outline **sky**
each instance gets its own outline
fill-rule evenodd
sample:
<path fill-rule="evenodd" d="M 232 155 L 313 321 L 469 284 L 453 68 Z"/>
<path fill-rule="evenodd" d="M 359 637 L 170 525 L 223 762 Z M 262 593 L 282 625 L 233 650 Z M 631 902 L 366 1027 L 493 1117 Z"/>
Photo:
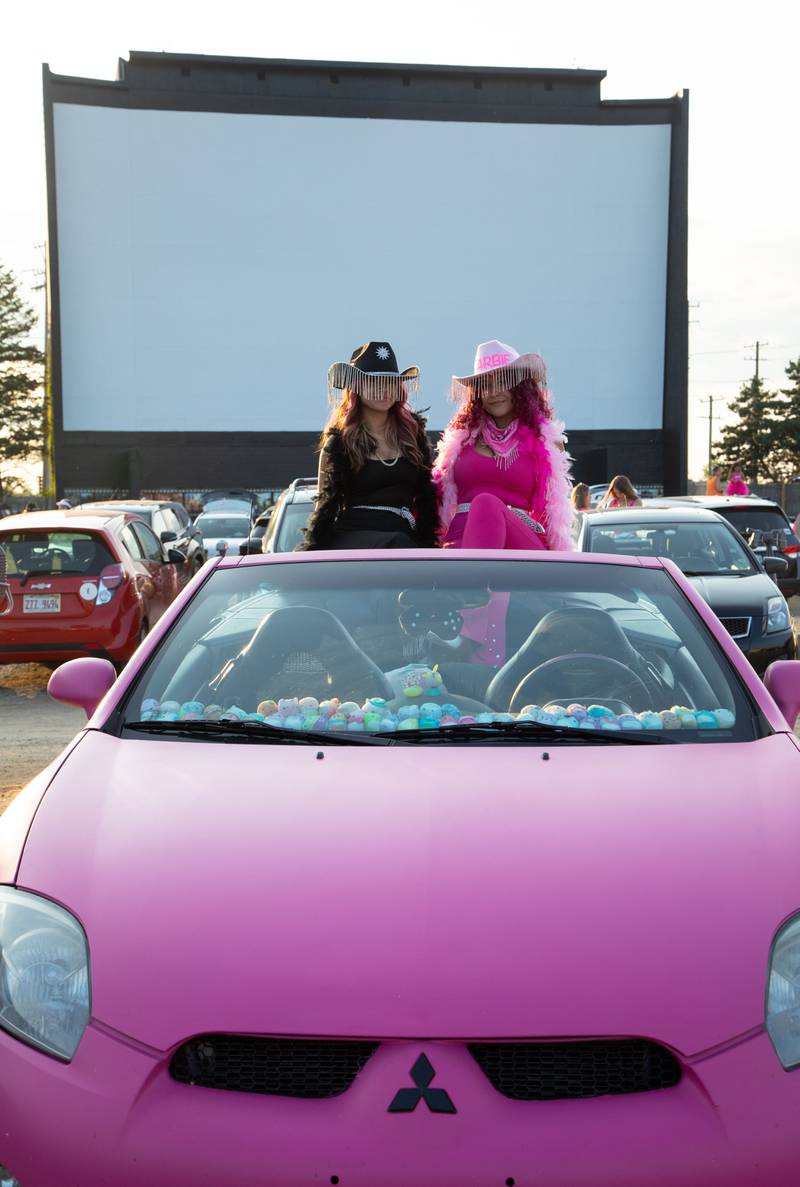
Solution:
<path fill-rule="evenodd" d="M 768 0 L 758 5 L 678 0 L 667 6 L 620 0 L 557 3 L 459 0 L 409 0 L 369 4 L 359 0 L 256 4 L 230 0 L 223 4 L 106 0 L 30 0 L 6 20 L 0 56 L 0 260 L 17 274 L 28 297 L 39 309 L 42 298 L 34 289 L 44 266 L 46 215 L 41 66 L 46 61 L 57 74 L 113 79 L 119 58 L 134 50 L 287 58 L 606 70 L 603 99 L 659 98 L 690 90 L 689 243 L 690 357 L 690 477 L 699 477 L 708 452 L 708 396 L 714 396 L 715 434 L 725 419 L 725 404 L 754 372 L 755 341 L 762 342 L 760 374 L 770 387 L 780 387 L 788 360 L 800 357 L 800 153 L 796 150 L 800 101 L 795 81 L 800 5 Z"/>

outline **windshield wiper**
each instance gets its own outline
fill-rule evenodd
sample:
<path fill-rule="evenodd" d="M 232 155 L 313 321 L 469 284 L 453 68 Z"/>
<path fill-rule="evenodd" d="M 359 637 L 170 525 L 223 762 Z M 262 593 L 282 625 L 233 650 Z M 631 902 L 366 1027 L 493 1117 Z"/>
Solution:
<path fill-rule="evenodd" d="M 690 577 L 724 576 L 729 577 L 740 577 L 749 574 L 744 571 L 714 570 L 694 570 L 684 569 L 682 571 L 685 576 Z"/>
<path fill-rule="evenodd" d="M 80 570 L 72 570 L 56 569 L 48 567 L 30 569 L 23 575 L 20 581 L 20 587 L 24 587 L 29 578 L 46 575 L 61 575 L 76 574 Z"/>
<path fill-rule="evenodd" d="M 179 737 L 205 738 L 214 740 L 264 743 L 311 745 L 360 745 L 364 744 L 385 745 L 390 744 L 386 738 L 360 732 L 336 731 L 329 732 L 297 730 L 254 721 L 153 721 L 123 722 L 123 729 L 132 731 Z"/>
<path fill-rule="evenodd" d="M 673 739 L 660 732 L 649 731 L 586 729 L 553 725 L 531 721 L 516 722 L 497 722 L 457 724 L 437 729 L 419 729 L 371 735 L 375 737 L 391 739 L 398 743 L 446 744 L 455 740 L 468 742 L 504 738 L 512 741 L 525 740 L 560 742 L 560 741 L 621 744 L 651 744 L 672 743 Z"/>

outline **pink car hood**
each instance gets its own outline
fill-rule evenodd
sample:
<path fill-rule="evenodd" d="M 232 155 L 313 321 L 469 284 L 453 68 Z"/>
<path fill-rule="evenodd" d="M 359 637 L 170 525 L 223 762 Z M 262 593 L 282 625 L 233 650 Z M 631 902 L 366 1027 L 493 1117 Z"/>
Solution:
<path fill-rule="evenodd" d="M 93 1018 L 161 1051 L 202 1032 L 453 1038 L 621 1035 L 651 1036 L 689 1055 L 761 1025 L 769 945 L 780 922 L 800 906 L 798 751 L 784 734 L 747 744 L 551 747 L 547 762 L 540 747 L 325 747 L 267 746 L 115 738 L 91 731 L 68 759 L 39 809 L 23 855 L 17 884 L 61 901 L 82 920 L 91 943 Z"/>

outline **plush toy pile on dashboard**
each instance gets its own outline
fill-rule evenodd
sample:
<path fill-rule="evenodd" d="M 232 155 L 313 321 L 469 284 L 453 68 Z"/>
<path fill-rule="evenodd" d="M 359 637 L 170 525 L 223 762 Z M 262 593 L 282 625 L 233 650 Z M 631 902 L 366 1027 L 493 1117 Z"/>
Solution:
<path fill-rule="evenodd" d="M 354 701 L 341 701 L 335 697 L 320 701 L 314 697 L 261 700 L 254 713 L 239 706 L 205 705 L 198 701 L 144 700 L 141 709 L 141 721 L 254 721 L 300 731 L 328 732 L 345 731 L 387 732 L 438 728 L 476 723 L 531 721 L 566 728 L 589 730 L 710 730 L 731 728 L 735 722 L 734 712 L 723 708 L 700 710 L 676 705 L 670 709 L 617 714 L 602 704 L 528 705 L 516 714 L 486 711 L 472 715 L 462 713 L 455 704 L 430 701 L 393 707 L 382 697 L 369 698 L 360 705 Z M 437 695 L 440 688 L 435 684 L 425 689 L 416 685 L 410 696 Z"/>

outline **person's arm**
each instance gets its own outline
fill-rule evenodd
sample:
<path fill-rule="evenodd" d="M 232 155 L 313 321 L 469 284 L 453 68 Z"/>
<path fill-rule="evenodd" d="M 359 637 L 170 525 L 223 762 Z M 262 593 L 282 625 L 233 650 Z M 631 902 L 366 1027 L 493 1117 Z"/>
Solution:
<path fill-rule="evenodd" d="M 438 492 L 432 476 L 433 456 L 423 420 L 418 419 L 418 427 L 417 442 L 423 457 L 423 464 L 419 467 L 414 497 L 415 530 L 416 540 L 420 547 L 439 547 L 438 532 L 439 511 L 438 502 Z"/>
<path fill-rule="evenodd" d="M 330 546 L 337 517 L 341 513 L 342 491 L 337 478 L 332 440 L 328 439 L 320 452 L 318 474 L 318 491 L 315 508 L 310 517 L 305 532 L 305 541 L 299 550 L 321 550 Z"/>

